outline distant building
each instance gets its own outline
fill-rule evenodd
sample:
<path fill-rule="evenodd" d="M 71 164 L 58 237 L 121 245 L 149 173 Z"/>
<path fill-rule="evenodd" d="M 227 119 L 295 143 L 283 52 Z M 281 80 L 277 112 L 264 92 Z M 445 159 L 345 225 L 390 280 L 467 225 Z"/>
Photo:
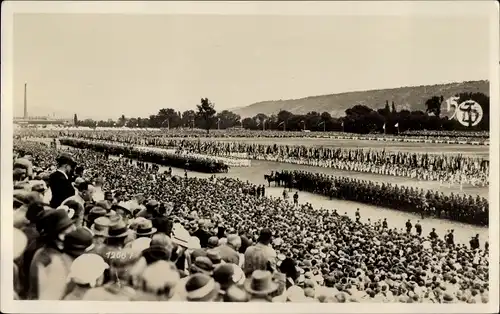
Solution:
<path fill-rule="evenodd" d="M 63 125 L 67 126 L 75 124 L 74 123 L 73 119 L 67 118 L 61 118 L 41 117 L 14 117 L 13 124 L 24 125 Z"/>

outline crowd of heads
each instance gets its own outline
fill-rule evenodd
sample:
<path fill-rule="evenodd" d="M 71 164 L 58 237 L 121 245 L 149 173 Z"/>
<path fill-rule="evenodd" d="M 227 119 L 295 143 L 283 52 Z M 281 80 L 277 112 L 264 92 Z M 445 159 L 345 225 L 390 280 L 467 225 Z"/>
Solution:
<path fill-rule="evenodd" d="M 63 128 L 54 129 L 40 128 L 24 128 L 16 130 L 16 134 L 20 136 L 28 136 L 57 137 L 62 135 L 69 136 L 92 138 L 94 139 L 98 137 L 102 139 L 111 140 L 125 131 L 130 136 L 140 138 L 154 137 L 195 138 L 203 137 L 220 138 L 253 138 L 257 137 L 266 138 L 328 138 L 333 137 L 356 138 L 372 139 L 376 140 L 381 138 L 392 139 L 409 139 L 418 141 L 422 141 L 430 139 L 435 139 L 443 141 L 460 141 L 468 143 L 477 142 L 483 143 L 489 141 L 489 131 L 438 131 L 432 130 L 409 131 L 403 132 L 397 135 L 387 134 L 365 134 L 361 135 L 336 131 L 326 132 L 317 131 L 311 132 L 274 130 L 254 130 L 238 128 L 232 129 L 211 130 L 208 134 L 205 129 L 177 128 L 164 129 L 146 128 L 88 128 L 82 127 L 74 128 Z"/>
<path fill-rule="evenodd" d="M 159 174 L 153 182 L 149 175 L 154 171 L 123 160 L 110 160 L 103 154 L 88 150 L 73 150 L 69 155 L 34 142 L 15 141 L 14 180 L 14 288 L 19 299 L 68 300 L 158 301 L 269 302 L 383 302 L 488 303 L 488 248 L 451 242 L 428 230 L 401 232 L 398 227 L 352 219 L 335 211 L 314 208 L 309 204 L 295 204 L 282 199 L 248 193 L 252 185 L 240 180 L 221 177 L 216 179 L 184 178 Z M 67 182 L 74 189 L 60 190 Z"/>
<path fill-rule="evenodd" d="M 139 147 L 130 145 L 130 143 L 126 145 L 118 142 L 96 141 L 91 141 L 80 139 L 65 138 L 60 140 L 60 144 L 81 149 L 89 149 L 99 151 L 109 155 L 121 155 L 132 158 L 136 158 L 148 162 L 177 167 L 199 172 L 212 173 L 216 173 L 227 172 L 229 168 L 228 164 L 219 158 L 207 155 L 193 154 L 184 154 L 179 151 L 174 152 L 150 147 Z"/>

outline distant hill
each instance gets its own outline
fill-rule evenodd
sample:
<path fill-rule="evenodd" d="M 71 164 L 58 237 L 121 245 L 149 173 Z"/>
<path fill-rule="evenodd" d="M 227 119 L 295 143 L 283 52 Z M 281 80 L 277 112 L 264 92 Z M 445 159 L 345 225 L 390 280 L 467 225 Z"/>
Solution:
<path fill-rule="evenodd" d="M 421 86 L 404 87 L 389 89 L 350 92 L 335 94 L 318 96 L 314 96 L 298 99 L 266 101 L 255 103 L 245 107 L 235 108 L 232 111 L 238 114 L 243 118 L 248 117 L 252 117 L 259 113 L 263 113 L 267 115 L 276 114 L 281 110 L 286 110 L 296 114 L 305 114 L 309 112 L 314 111 L 321 113 L 325 111 L 329 112 L 334 117 L 339 117 L 345 115 L 345 110 L 357 104 L 363 104 L 375 109 L 384 107 L 387 99 L 390 104 L 393 100 L 397 109 L 418 110 L 425 111 L 425 101 L 432 96 L 443 96 L 445 99 L 458 93 L 467 92 L 479 92 L 489 95 L 489 81 L 485 80 Z"/>

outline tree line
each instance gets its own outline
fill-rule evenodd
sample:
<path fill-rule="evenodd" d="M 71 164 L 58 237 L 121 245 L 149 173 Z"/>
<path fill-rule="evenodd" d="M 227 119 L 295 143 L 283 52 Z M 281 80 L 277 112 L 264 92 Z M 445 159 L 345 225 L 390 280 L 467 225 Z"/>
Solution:
<path fill-rule="evenodd" d="M 253 130 L 273 130 L 296 131 L 306 130 L 313 131 L 337 131 L 362 134 L 375 133 L 395 134 L 407 131 L 432 130 L 451 131 L 489 131 L 489 122 L 490 102 L 489 97 L 482 93 L 463 93 L 456 95 L 458 104 L 467 100 L 472 100 L 481 105 L 483 112 L 483 118 L 479 124 L 472 127 L 463 125 L 455 119 L 449 119 L 453 112 L 446 111 L 444 96 L 432 96 L 425 103 L 426 111 L 419 110 L 411 111 L 403 109 L 398 111 L 395 103 L 387 100 L 384 107 L 379 109 L 373 109 L 365 105 L 357 104 L 346 110 L 343 117 L 333 117 L 327 112 L 320 113 L 313 111 L 306 114 L 296 114 L 282 109 L 276 114 L 268 115 L 261 113 L 254 116 L 241 119 L 240 115 L 227 110 L 217 112 L 214 104 L 207 98 L 201 99 L 195 110 L 177 111 L 171 108 L 160 109 L 157 114 L 145 118 L 137 117 L 127 117 L 123 115 L 116 120 L 111 119 L 98 121 L 90 119 L 80 121 L 75 113 L 74 120 L 75 125 L 89 127 L 172 128 L 193 128 L 204 129 L 208 133 L 210 129 L 222 129 L 239 128 Z"/>

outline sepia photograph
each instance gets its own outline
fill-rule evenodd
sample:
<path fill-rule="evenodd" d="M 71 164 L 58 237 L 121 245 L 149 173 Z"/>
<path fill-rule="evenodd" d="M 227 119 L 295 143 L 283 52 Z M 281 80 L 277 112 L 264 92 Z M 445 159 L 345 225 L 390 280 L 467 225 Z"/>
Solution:
<path fill-rule="evenodd" d="M 499 310 L 498 250 L 499 26 L 498 4 L 492 1 L 340 2 L 150 2 L 4 1 L 2 8 L 2 147 L 1 151 L 2 231 L 2 311 L 19 313 L 240 312 L 332 313 L 337 312 L 458 312 L 485 313 Z"/>

